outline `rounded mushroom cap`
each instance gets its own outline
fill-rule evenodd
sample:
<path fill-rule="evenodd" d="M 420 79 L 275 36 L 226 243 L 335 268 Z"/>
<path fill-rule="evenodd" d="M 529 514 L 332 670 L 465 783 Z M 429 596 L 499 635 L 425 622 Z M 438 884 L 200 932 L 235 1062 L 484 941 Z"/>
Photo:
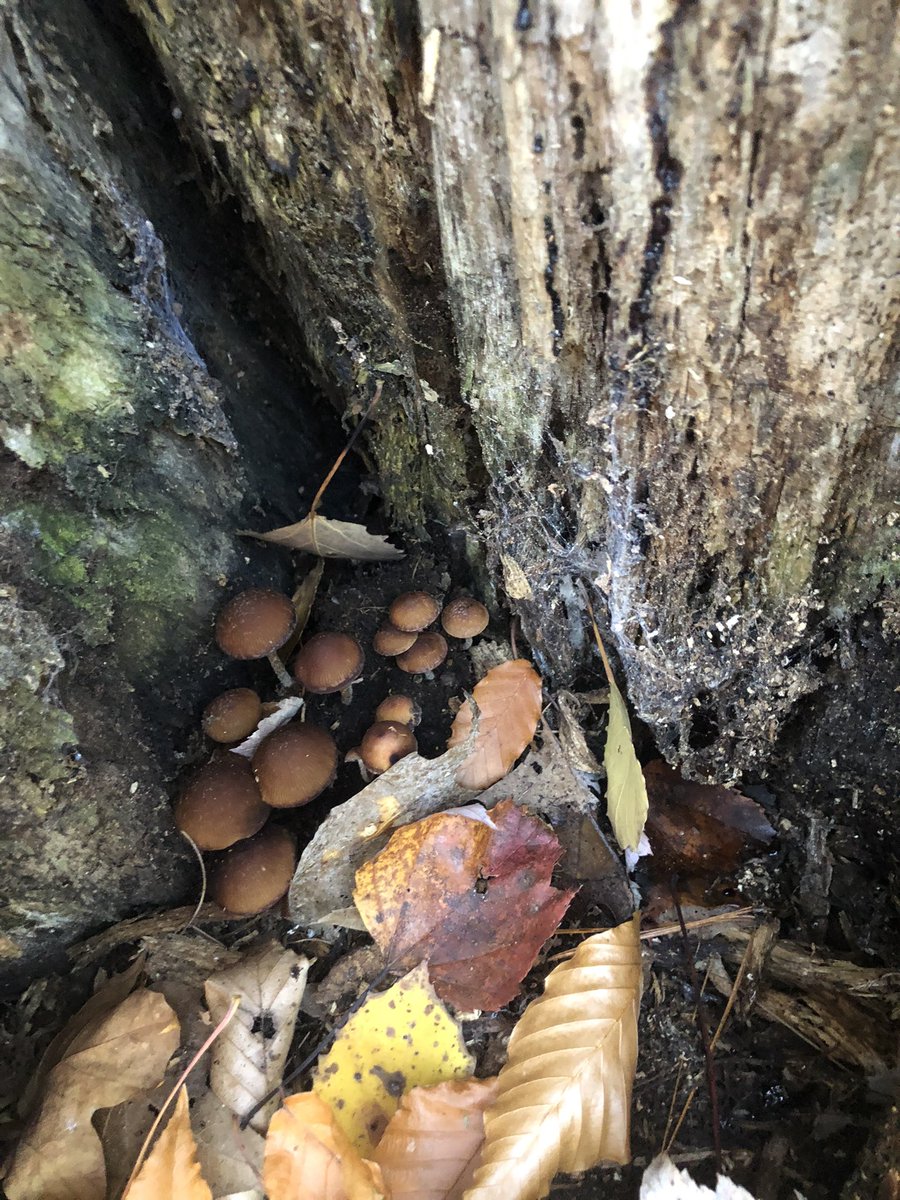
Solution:
<path fill-rule="evenodd" d="M 263 800 L 274 808 L 288 808 L 302 806 L 315 798 L 334 780 L 338 758 L 335 742 L 326 730 L 305 723 L 293 722 L 279 728 L 262 742 L 252 759 L 252 766 Z"/>
<path fill-rule="evenodd" d="M 451 637 L 465 639 L 476 636 L 484 631 L 488 624 L 489 616 L 487 608 L 480 602 L 468 595 L 460 595 L 449 602 L 443 609 L 441 623 L 444 630 Z"/>
<path fill-rule="evenodd" d="M 201 768 L 186 785 L 174 806 L 174 816 L 177 827 L 189 836 L 201 850 L 215 850 L 227 848 L 236 842 L 251 836 L 261 829 L 270 811 L 263 801 L 251 768 L 246 759 L 231 753 L 220 759 L 215 759 Z"/>
<path fill-rule="evenodd" d="M 417 750 L 417 741 L 408 725 L 394 721 L 378 721 L 364 734 L 359 750 L 360 757 L 368 770 L 375 774 L 380 774 L 407 755 Z"/>
<path fill-rule="evenodd" d="M 251 839 L 242 842 L 230 849 L 210 874 L 209 890 L 211 898 L 224 909 L 235 914 L 249 915 L 261 912 L 284 896 L 290 885 L 295 865 L 295 842 L 291 834 L 281 826 L 271 825 Z"/>
<path fill-rule="evenodd" d="M 296 614 L 290 597 L 275 591 L 263 589 L 248 589 L 228 601 L 216 618 L 215 639 L 220 648 L 233 659 L 247 660 L 261 658 L 275 651 L 287 641 L 296 624 Z"/>
<path fill-rule="evenodd" d="M 249 735 L 256 727 L 261 717 L 262 707 L 261 700 L 256 692 L 247 688 L 237 688 L 226 691 L 215 698 L 205 707 L 202 719 L 202 726 L 208 737 L 217 742 L 228 743 L 240 741 Z"/>
<path fill-rule="evenodd" d="M 364 654 L 358 642 L 350 635 L 334 632 L 322 632 L 311 637 L 300 650 L 294 661 L 292 669 L 295 678 L 308 691 L 314 694 L 326 694 L 341 691 L 361 677 L 364 661 Z"/>
<path fill-rule="evenodd" d="M 405 672 L 411 674 L 427 673 L 433 670 L 445 660 L 448 650 L 447 642 L 443 636 L 436 632 L 427 632 L 419 635 L 411 648 L 396 658 L 396 665 Z"/>
<path fill-rule="evenodd" d="M 389 624 L 385 624 L 375 634 L 373 640 L 373 648 L 377 654 L 388 657 L 392 657 L 409 649 L 416 639 L 416 632 L 399 630 Z"/>
<path fill-rule="evenodd" d="M 422 715 L 420 707 L 409 697 L 399 694 L 392 694 L 385 698 L 375 711 L 375 721 L 395 721 L 406 725 L 412 728 L 419 724 Z"/>
<path fill-rule="evenodd" d="M 437 619 L 440 611 L 440 606 L 437 600 L 426 591 L 404 593 L 397 597 L 390 606 L 388 614 L 390 623 L 398 630 L 418 632 L 425 629 Z"/>

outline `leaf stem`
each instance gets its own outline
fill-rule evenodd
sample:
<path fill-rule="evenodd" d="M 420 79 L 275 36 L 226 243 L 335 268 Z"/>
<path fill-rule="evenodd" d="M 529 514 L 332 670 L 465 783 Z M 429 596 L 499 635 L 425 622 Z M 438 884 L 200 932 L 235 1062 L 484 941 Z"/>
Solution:
<path fill-rule="evenodd" d="M 337 471 L 357 439 L 379 401 L 383 390 L 383 380 L 376 381 L 374 396 L 366 411 L 354 429 L 346 445 L 340 453 L 325 477 L 313 499 L 307 515 L 310 518 L 314 518 L 326 490 Z"/>

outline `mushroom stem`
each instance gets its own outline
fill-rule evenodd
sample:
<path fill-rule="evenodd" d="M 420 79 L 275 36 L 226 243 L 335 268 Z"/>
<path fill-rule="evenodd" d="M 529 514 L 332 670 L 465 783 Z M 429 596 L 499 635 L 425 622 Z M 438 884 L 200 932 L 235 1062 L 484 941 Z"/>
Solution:
<path fill-rule="evenodd" d="M 277 652 L 271 651 L 266 656 L 282 687 L 287 690 L 292 690 L 296 683 L 287 671 Z"/>

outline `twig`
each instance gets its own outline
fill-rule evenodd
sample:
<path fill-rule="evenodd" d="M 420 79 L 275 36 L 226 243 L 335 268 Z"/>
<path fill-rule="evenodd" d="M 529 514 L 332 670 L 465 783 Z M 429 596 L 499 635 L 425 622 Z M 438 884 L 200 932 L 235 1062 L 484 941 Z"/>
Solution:
<path fill-rule="evenodd" d="M 377 380 L 375 387 L 375 394 L 366 411 L 354 429 L 347 443 L 326 475 L 314 497 L 307 515 L 310 519 L 315 517 L 318 507 L 326 490 L 337 471 L 354 444 L 382 396 L 383 380 Z"/>

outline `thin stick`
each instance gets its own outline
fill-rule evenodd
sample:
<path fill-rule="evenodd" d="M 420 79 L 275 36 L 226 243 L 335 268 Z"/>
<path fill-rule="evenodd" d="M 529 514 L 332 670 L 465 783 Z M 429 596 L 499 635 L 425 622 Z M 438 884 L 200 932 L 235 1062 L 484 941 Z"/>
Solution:
<path fill-rule="evenodd" d="M 182 836 L 190 845 L 197 859 L 201 874 L 201 893 L 193 912 L 183 928 L 182 932 L 190 928 L 200 912 L 205 901 L 207 886 L 207 875 L 204 861 L 200 849 L 191 837 L 185 831 L 180 831 Z"/>
<path fill-rule="evenodd" d="M 126 1200 L 129 1191 L 145 1160 L 150 1143 L 163 1118 L 185 1081 L 208 1049 L 221 1034 L 236 1014 L 240 1006 L 241 1000 L 240 996 L 232 996 L 228 1010 L 203 1044 L 197 1051 L 173 1087 L 158 1113 L 144 1141 L 134 1166 L 123 1191 L 122 1200 Z"/>
<path fill-rule="evenodd" d="M 674 1115 L 675 1105 L 685 1065 L 683 1059 L 679 1059 L 675 1082 L 673 1088 L 672 1096 L 669 1107 L 665 1129 L 660 1150 L 660 1153 L 667 1153 L 668 1139 L 669 1132 Z"/>
<path fill-rule="evenodd" d="M 670 885 L 681 932 L 684 956 L 697 1000 L 697 1019 L 704 1056 L 711 1111 L 713 1145 L 716 1169 L 720 1174 L 722 1169 L 720 1119 L 715 1065 L 706 1013 L 702 1003 L 702 990 L 689 944 L 686 925 L 678 898 L 673 877 Z"/>
<path fill-rule="evenodd" d="M 367 409 L 353 431 L 347 443 L 328 472 L 314 497 L 309 509 L 307 516 L 311 518 L 315 516 L 319 505 L 326 490 L 337 471 L 354 444 L 381 397 L 383 386 L 383 380 L 377 380 L 375 387 L 375 394 Z"/>

